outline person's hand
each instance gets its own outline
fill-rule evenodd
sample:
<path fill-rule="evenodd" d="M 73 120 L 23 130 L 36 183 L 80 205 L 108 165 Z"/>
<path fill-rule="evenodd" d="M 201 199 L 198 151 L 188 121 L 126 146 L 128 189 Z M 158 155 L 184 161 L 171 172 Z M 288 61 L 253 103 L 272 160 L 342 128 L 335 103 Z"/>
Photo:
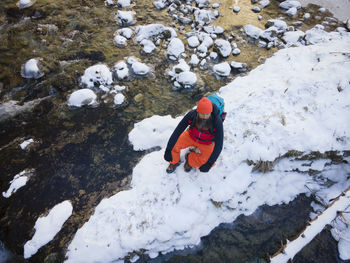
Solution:
<path fill-rule="evenodd" d="M 171 150 L 167 149 L 166 149 L 164 154 L 164 158 L 166 161 L 171 162 L 172 161 L 172 157 Z"/>
<path fill-rule="evenodd" d="M 203 165 L 198 169 L 202 172 L 208 172 L 210 170 L 211 166 L 210 164 L 205 164 Z"/>

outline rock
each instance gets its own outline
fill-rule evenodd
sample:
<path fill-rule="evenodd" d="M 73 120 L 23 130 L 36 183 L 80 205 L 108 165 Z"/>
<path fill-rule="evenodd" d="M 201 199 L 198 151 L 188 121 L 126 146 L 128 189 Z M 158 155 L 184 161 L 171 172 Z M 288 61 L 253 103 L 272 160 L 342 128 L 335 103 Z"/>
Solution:
<path fill-rule="evenodd" d="M 40 77 L 44 76 L 44 71 L 41 62 L 42 59 L 40 58 L 35 58 L 28 60 L 21 68 L 21 76 L 24 78 L 30 79 L 34 78 L 35 79 L 42 78 Z"/>
<path fill-rule="evenodd" d="M 256 4 L 258 1 L 259 0 L 251 0 L 251 4 Z"/>
<path fill-rule="evenodd" d="M 260 15 L 258 15 L 258 19 L 259 21 L 262 20 L 263 17 Z"/>
<path fill-rule="evenodd" d="M 168 46 L 167 53 L 169 59 L 173 60 L 177 60 L 180 56 L 185 50 L 185 48 L 183 43 L 179 38 L 175 38 L 171 40 Z"/>
<path fill-rule="evenodd" d="M 68 100 L 68 104 L 69 106 L 80 107 L 86 105 L 91 106 L 95 106 L 98 104 L 96 100 L 97 96 L 96 95 L 92 90 L 88 89 L 80 89 L 80 90 L 73 92 L 70 96 Z"/>
<path fill-rule="evenodd" d="M 226 40 L 220 39 L 216 39 L 214 43 L 215 49 L 218 50 L 219 54 L 223 57 L 227 57 L 231 54 L 232 50 L 230 43 Z"/>
<path fill-rule="evenodd" d="M 113 81 L 112 76 L 112 74 L 107 66 L 103 64 L 97 64 L 86 69 L 83 76 L 81 77 L 81 81 L 83 85 L 89 88 L 93 88 L 95 86 L 105 85 L 106 86 L 111 85 Z"/>
<path fill-rule="evenodd" d="M 216 74 L 223 77 L 226 77 L 230 75 L 231 69 L 230 65 L 226 62 L 221 63 L 216 65 L 214 65 L 213 69 Z"/>
<path fill-rule="evenodd" d="M 107 6 L 114 6 L 115 4 L 113 0 L 106 0 L 105 2 Z"/>
<path fill-rule="evenodd" d="M 183 88 L 188 89 L 193 89 L 195 86 L 197 82 L 197 78 L 195 73 L 188 71 L 180 73 L 176 78 L 176 80 Z"/>
<path fill-rule="evenodd" d="M 140 102 L 143 100 L 144 96 L 144 95 L 140 93 L 138 94 L 134 97 L 135 102 L 139 103 Z"/>
<path fill-rule="evenodd" d="M 233 10 L 235 13 L 239 13 L 241 9 L 239 6 L 234 6 Z"/>
<path fill-rule="evenodd" d="M 134 15 L 134 12 L 132 11 L 122 11 L 118 10 L 117 13 L 117 20 L 119 25 L 122 26 L 128 26 L 133 24 L 134 23 L 133 19 Z"/>
<path fill-rule="evenodd" d="M 129 70 L 127 64 L 123 61 L 121 61 L 114 65 L 114 72 L 116 76 L 119 80 L 127 79 L 129 75 Z"/>
<path fill-rule="evenodd" d="M 255 39 L 258 39 L 260 35 L 260 34 L 264 33 L 262 32 L 264 31 L 259 28 L 250 24 L 244 26 L 244 30 L 247 35 Z"/>
<path fill-rule="evenodd" d="M 256 6 L 251 9 L 251 10 L 256 13 L 260 13 L 261 12 L 261 8 L 257 6 Z"/>
<path fill-rule="evenodd" d="M 281 3 L 280 2 L 280 7 L 283 9 L 289 10 L 287 9 L 293 8 L 300 9 L 301 7 L 301 3 L 299 1 L 293 0 L 287 0 L 285 1 Z"/>
<path fill-rule="evenodd" d="M 196 47 L 200 44 L 199 40 L 197 36 L 192 36 L 187 39 L 188 44 L 191 48 L 195 48 Z"/>
<path fill-rule="evenodd" d="M 140 76 L 144 76 L 150 73 L 150 67 L 143 63 L 139 62 L 134 62 L 136 63 L 133 63 L 131 67 L 134 73 L 135 74 Z"/>

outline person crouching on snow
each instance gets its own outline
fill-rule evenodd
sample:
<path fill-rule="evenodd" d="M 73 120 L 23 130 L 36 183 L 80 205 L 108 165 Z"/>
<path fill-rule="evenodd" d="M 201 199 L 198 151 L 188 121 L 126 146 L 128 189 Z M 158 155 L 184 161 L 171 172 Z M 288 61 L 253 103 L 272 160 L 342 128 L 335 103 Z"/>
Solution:
<path fill-rule="evenodd" d="M 191 146 L 190 152 L 186 154 L 186 162 L 184 166 L 185 171 L 187 172 L 191 171 L 192 167 L 199 167 L 200 172 L 208 172 L 215 163 L 222 150 L 223 144 L 223 125 L 221 117 L 219 115 L 219 111 L 216 105 L 210 101 L 207 97 L 204 97 L 198 102 L 196 110 L 192 110 L 185 115 L 172 134 L 168 142 L 164 155 L 164 159 L 170 163 L 166 171 L 170 173 L 174 172 L 177 167 L 180 163 L 180 151 Z"/>

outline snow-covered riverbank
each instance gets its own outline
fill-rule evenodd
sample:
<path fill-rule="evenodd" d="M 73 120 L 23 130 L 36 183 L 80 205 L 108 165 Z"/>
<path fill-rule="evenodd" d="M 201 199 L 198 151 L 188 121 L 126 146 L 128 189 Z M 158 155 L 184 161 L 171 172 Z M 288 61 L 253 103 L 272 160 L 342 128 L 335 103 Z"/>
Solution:
<path fill-rule="evenodd" d="M 140 252 L 143 248 L 150 257 L 156 257 L 159 252 L 164 253 L 198 244 L 201 236 L 206 235 L 221 222 L 232 222 L 239 214 L 250 214 L 261 205 L 266 204 L 271 205 L 290 202 L 299 194 L 315 191 L 326 200 L 332 199 L 350 184 L 346 177 L 349 172 L 349 157 L 345 158 L 346 162 L 339 165 L 332 164 L 331 159 L 311 160 L 298 160 L 294 157 L 286 157 L 276 163 L 274 170 L 265 174 L 253 172 L 247 161 L 272 161 L 291 150 L 296 150 L 307 154 L 313 151 L 342 151 L 350 149 L 350 103 L 350 58 L 347 52 L 350 48 L 350 33 L 326 33 L 319 28 L 314 31 L 318 44 L 311 46 L 292 48 L 281 50 L 245 77 L 238 78 L 218 92 L 226 101 L 227 119 L 224 124 L 225 128 L 224 149 L 215 167 L 208 173 L 193 171 L 187 175 L 180 166 L 174 175 L 165 174 L 167 164 L 163 159 L 163 150 L 147 154 L 134 169 L 131 190 L 121 192 L 101 202 L 95 209 L 95 213 L 85 225 L 78 231 L 69 247 L 67 262 L 109 262 L 115 260 L 123 261 L 124 257 L 133 252 Z M 149 149 L 156 146 L 164 147 L 171 131 L 179 120 L 169 117 L 154 116 L 136 125 L 129 137 L 135 149 Z M 322 172 L 316 178 L 305 172 L 310 169 Z M 322 185 L 328 179 L 336 183 L 329 189 Z M 137 261 L 137 255 L 132 259 Z"/>

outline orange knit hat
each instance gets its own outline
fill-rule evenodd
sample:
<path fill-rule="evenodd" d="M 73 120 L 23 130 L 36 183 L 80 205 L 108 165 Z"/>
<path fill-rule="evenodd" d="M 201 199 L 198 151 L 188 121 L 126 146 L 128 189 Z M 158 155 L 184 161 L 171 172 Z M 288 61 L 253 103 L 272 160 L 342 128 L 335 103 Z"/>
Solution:
<path fill-rule="evenodd" d="M 197 107 L 197 111 L 198 113 L 207 114 L 211 113 L 213 108 L 212 106 L 212 102 L 206 97 L 204 97 L 198 102 Z"/>

